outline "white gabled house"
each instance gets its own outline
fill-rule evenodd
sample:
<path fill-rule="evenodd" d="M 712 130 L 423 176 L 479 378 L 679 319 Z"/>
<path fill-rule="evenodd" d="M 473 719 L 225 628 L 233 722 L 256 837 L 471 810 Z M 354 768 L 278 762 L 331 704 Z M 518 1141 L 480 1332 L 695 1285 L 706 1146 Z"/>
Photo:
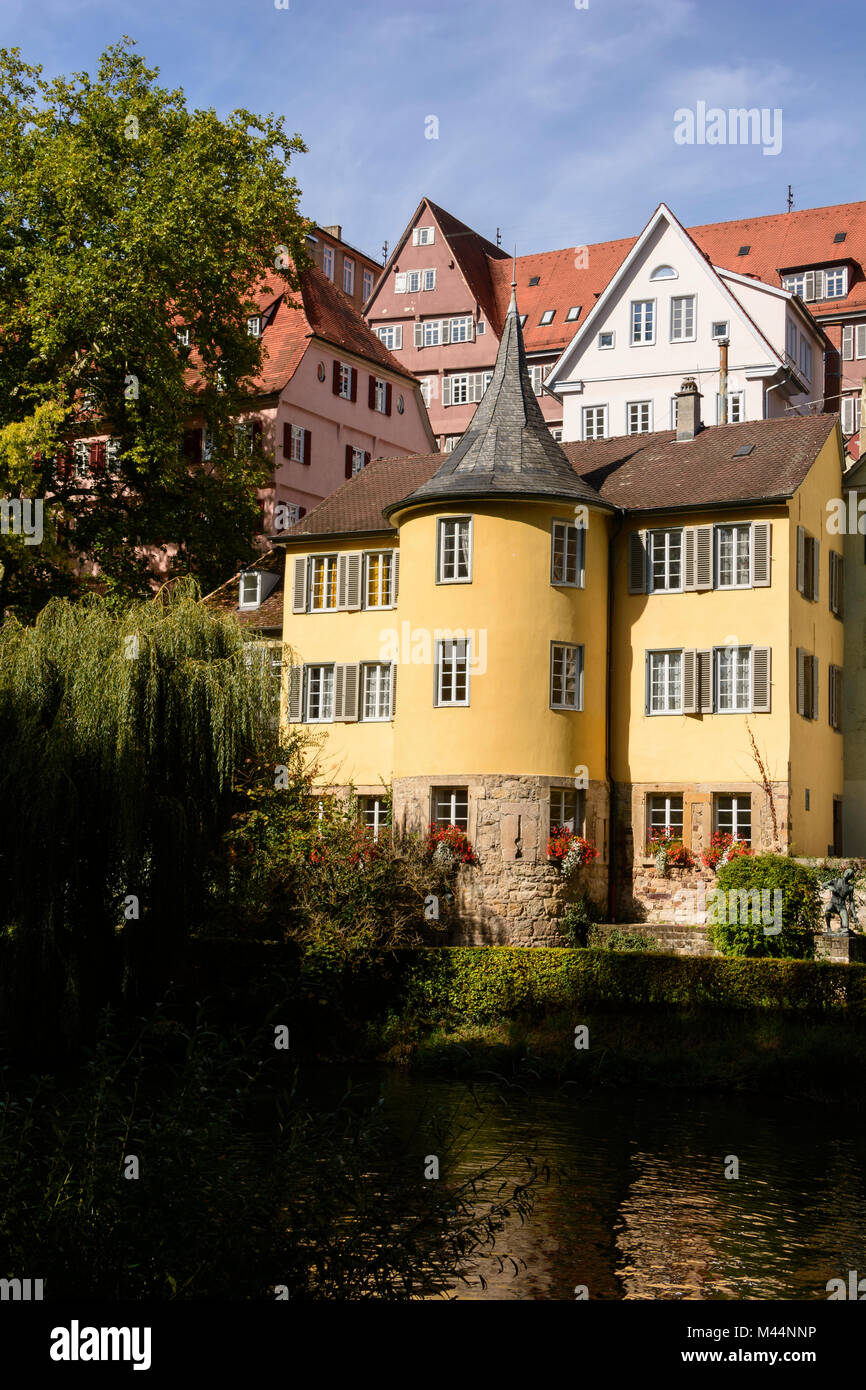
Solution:
<path fill-rule="evenodd" d="M 676 395 L 685 376 L 694 379 L 704 399 L 703 414 L 706 422 L 722 424 L 824 410 L 824 355 L 830 344 L 798 296 L 754 278 L 713 265 L 665 204 L 660 205 L 544 382 L 563 403 L 563 441 L 583 441 L 676 428 Z"/>

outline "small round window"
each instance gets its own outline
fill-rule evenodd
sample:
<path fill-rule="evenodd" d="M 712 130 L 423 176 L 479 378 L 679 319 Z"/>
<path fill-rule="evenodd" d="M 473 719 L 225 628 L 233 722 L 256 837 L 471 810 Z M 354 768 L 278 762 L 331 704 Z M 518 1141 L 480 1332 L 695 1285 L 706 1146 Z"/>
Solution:
<path fill-rule="evenodd" d="M 320 382 L 324 382 L 326 378 L 326 373 L 325 364 L 321 361 L 318 365 L 317 372 L 318 378 Z"/>
<path fill-rule="evenodd" d="M 402 415 L 404 412 L 405 407 L 404 403 L 404 399 L 402 395 L 400 395 L 397 400 L 397 409 L 398 413 Z"/>

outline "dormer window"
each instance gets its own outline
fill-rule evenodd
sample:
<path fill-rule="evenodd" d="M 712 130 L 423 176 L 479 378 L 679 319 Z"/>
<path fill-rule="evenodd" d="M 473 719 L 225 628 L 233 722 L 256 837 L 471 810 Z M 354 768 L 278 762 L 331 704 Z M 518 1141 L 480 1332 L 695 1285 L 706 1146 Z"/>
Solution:
<path fill-rule="evenodd" d="M 261 336 L 262 328 L 262 319 L 260 315 L 254 315 L 248 317 L 246 321 L 247 335 L 253 337 L 257 338 Z"/>
<path fill-rule="evenodd" d="M 568 322 L 577 320 L 580 314 L 582 306 L 571 306 L 568 311 L 566 317 L 566 321 Z"/>
<path fill-rule="evenodd" d="M 242 610 L 251 610 L 259 607 L 261 600 L 261 573 L 257 571 L 241 572 L 239 583 L 239 598 L 238 607 Z"/>
<path fill-rule="evenodd" d="M 539 323 L 543 326 L 552 323 L 555 315 L 555 310 L 550 309 L 543 312 Z"/>
<path fill-rule="evenodd" d="M 674 267 L 666 264 L 663 264 L 656 267 L 650 275 L 650 281 L 666 280 L 678 278 L 678 274 Z"/>
<path fill-rule="evenodd" d="M 846 265 L 824 269 L 801 271 L 783 276 L 782 287 L 790 293 L 798 295 L 806 303 L 836 298 L 844 298 L 848 292 L 848 269 Z"/>

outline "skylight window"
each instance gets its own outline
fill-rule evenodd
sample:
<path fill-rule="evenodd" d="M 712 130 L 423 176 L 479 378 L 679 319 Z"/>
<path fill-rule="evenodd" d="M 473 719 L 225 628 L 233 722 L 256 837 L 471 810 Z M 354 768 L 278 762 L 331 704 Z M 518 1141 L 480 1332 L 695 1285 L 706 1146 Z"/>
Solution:
<path fill-rule="evenodd" d="M 553 322 L 555 314 L 555 310 L 547 310 L 544 311 L 540 320 L 540 325 L 547 325 Z"/>
<path fill-rule="evenodd" d="M 738 256 L 744 256 L 750 253 L 750 245 L 744 245 L 739 248 L 738 252 Z"/>
<path fill-rule="evenodd" d="M 732 457 L 737 458 L 747 457 L 753 452 L 755 447 L 754 444 L 749 444 L 740 446 Z"/>
<path fill-rule="evenodd" d="M 841 232 L 837 232 L 834 237 L 834 244 L 839 244 L 843 243 L 846 239 L 847 233 L 843 231 Z"/>
<path fill-rule="evenodd" d="M 571 306 L 566 316 L 566 321 L 574 321 L 579 317 L 582 306 Z"/>
<path fill-rule="evenodd" d="M 540 276 L 534 276 L 529 279 L 529 286 L 537 286 L 540 282 Z"/>

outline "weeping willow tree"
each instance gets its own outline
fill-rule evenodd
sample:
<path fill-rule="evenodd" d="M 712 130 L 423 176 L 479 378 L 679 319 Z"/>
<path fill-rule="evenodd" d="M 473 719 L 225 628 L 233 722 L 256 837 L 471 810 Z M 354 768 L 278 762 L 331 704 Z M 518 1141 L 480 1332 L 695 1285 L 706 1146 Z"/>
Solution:
<path fill-rule="evenodd" d="M 119 611 L 98 598 L 78 603 L 53 599 L 29 628 L 13 620 L 0 627 L 0 919 L 8 952 L 29 964 L 22 975 L 30 992 L 51 981 L 71 1023 L 86 1017 L 117 985 L 130 960 L 167 963 L 201 908 L 209 852 L 230 817 L 233 779 L 243 763 L 275 744 L 277 690 L 269 662 L 259 660 L 234 619 L 203 606 L 192 581 L 181 581 L 154 599 Z"/>

